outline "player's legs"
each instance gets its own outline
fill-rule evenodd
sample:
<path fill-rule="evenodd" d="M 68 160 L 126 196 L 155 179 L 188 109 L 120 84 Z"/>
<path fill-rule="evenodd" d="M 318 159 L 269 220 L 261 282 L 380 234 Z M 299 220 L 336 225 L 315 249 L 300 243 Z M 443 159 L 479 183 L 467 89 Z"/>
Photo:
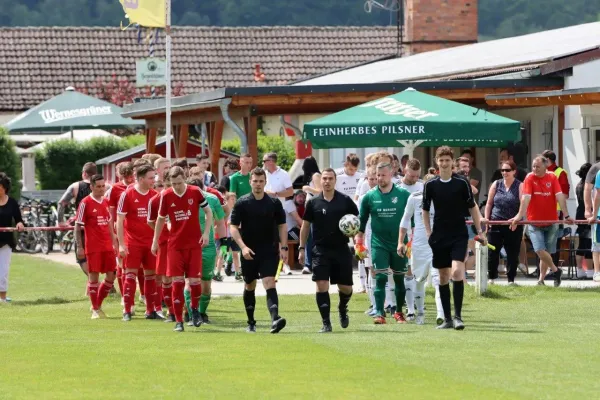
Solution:
<path fill-rule="evenodd" d="M 440 283 L 439 270 L 435 268 L 431 268 L 432 280 L 432 285 L 434 286 L 435 294 L 436 309 L 437 313 L 436 319 L 437 325 L 441 325 L 444 321 L 444 311 L 441 300 L 440 293 Z"/>
<path fill-rule="evenodd" d="M 235 274 L 235 278 L 238 282 L 242 280 L 241 261 L 240 263 L 241 252 L 239 251 L 232 251 L 232 257 Z"/>
<path fill-rule="evenodd" d="M 453 238 L 443 238 L 433 232 L 429 239 L 429 244 L 432 250 L 432 266 L 437 269 L 439 274 L 439 287 L 440 301 L 443 309 L 444 317 L 444 322 L 438 327 L 445 329 L 452 328 L 450 290 L 449 282 L 452 275 L 452 258 Z M 465 257 L 467 245 L 466 244 L 467 238 L 465 237 L 463 241 L 466 245 L 462 254 L 462 260 Z"/>
<path fill-rule="evenodd" d="M 206 313 L 208 307 L 211 299 L 211 292 L 212 294 L 211 284 L 214 273 L 214 269 L 217 256 L 216 251 L 212 251 L 212 249 L 205 249 L 202 258 L 202 271 L 201 286 L 202 292 L 199 304 L 199 310 L 203 323 L 209 324 L 210 322 Z"/>
<path fill-rule="evenodd" d="M 415 247 L 413 243 L 413 251 L 415 252 L 411 257 L 411 264 L 414 277 L 414 295 L 417 311 L 416 322 L 421 325 L 424 324 L 425 285 L 431 269 L 431 255 L 429 246 L 425 247 L 426 246 Z"/>
<path fill-rule="evenodd" d="M 145 286 L 145 275 L 142 267 L 141 264 L 138 270 L 137 277 L 140 294 L 139 301 L 144 304 L 146 304 L 146 300 L 145 295 L 146 295 Z"/>
<path fill-rule="evenodd" d="M 92 319 L 96 319 L 100 317 L 97 315 L 98 307 L 97 303 L 99 286 L 98 284 L 99 276 L 99 272 L 92 272 L 88 274 L 88 282 L 87 286 L 88 290 L 88 297 L 89 295 L 92 311 Z"/>
<path fill-rule="evenodd" d="M 114 282 L 116 278 L 116 271 L 107 272 L 104 279 L 99 288 L 97 302 L 98 310 L 101 310 L 103 302 L 110 292 L 114 286 Z M 113 254 L 109 254 L 109 258 L 110 256 Z M 108 252 L 111 253 L 113 252 Z M 101 315 L 104 316 L 106 315 Z"/>
<path fill-rule="evenodd" d="M 394 291 L 396 302 L 399 306 L 394 314 L 394 319 L 399 323 L 407 323 L 402 311 L 402 304 L 406 298 L 405 275 L 408 272 L 407 257 L 400 257 L 395 250 L 389 250 L 390 267 L 392 271 L 395 289 Z M 412 296 L 409 310 L 411 310 L 414 317 L 414 298 Z M 412 284 L 415 280 L 411 277 Z"/>
<path fill-rule="evenodd" d="M 390 307 L 393 313 L 397 308 L 397 304 L 395 294 L 395 282 L 392 274 L 388 274 L 388 280 L 386 285 L 385 300 L 385 308 Z M 400 306 L 401 308 L 403 303 L 401 303 Z"/>
<path fill-rule="evenodd" d="M 123 266 L 123 260 L 121 257 L 117 256 L 117 280 L 122 300 L 121 300 L 123 304 L 124 289 L 123 282 L 124 277 Z"/>
<path fill-rule="evenodd" d="M 366 293 L 366 282 L 367 276 L 365 262 L 364 260 L 359 260 L 358 262 L 358 266 L 359 278 L 361 287 L 359 293 Z"/>
<path fill-rule="evenodd" d="M 403 282 L 405 290 L 405 299 L 407 306 L 407 319 L 410 320 L 414 319 L 415 309 L 415 301 L 416 281 L 409 266 L 408 272 L 403 276 Z M 398 310 L 402 311 L 401 306 Z"/>
<path fill-rule="evenodd" d="M 202 276 L 202 250 L 199 246 L 198 248 L 186 249 L 184 252 L 184 260 L 185 275 L 188 279 L 189 283 L 191 298 L 190 304 L 192 313 L 192 322 L 195 327 L 199 327 L 202 322 L 198 308 L 202 292 L 201 280 Z"/>
<path fill-rule="evenodd" d="M 330 283 L 329 281 L 331 273 L 331 260 L 322 248 L 316 248 L 312 253 L 312 279 L 316 285 L 316 304 L 322 320 L 323 326 L 319 333 L 324 333 L 331 332 L 332 330 L 330 318 L 330 312 L 331 304 L 329 292 Z"/>
<path fill-rule="evenodd" d="M 256 332 L 254 315 L 256 303 L 255 294 L 256 282 L 259 277 L 256 257 L 252 260 L 242 259 L 242 271 L 244 282 L 243 302 L 247 316 L 247 323 L 248 325 L 246 331 L 250 333 L 254 333 Z"/>
<path fill-rule="evenodd" d="M 390 271 L 390 253 L 384 249 L 373 247 L 372 250 L 373 263 L 375 276 L 375 288 L 374 292 L 376 313 L 374 322 L 377 324 L 385 323 L 385 317 L 384 319 L 385 312 L 384 307 L 386 295 L 386 285 L 391 274 Z"/>
<path fill-rule="evenodd" d="M 333 284 L 337 284 L 338 288 L 339 301 L 338 310 L 339 318 L 341 327 L 345 329 L 349 326 L 348 308 L 348 304 L 352 296 L 353 290 L 353 282 L 352 257 L 350 252 L 347 247 L 332 253 L 332 256 L 336 255 L 332 261 L 333 267 L 331 281 Z"/>
<path fill-rule="evenodd" d="M 270 333 L 277 333 L 283 329 L 286 324 L 286 320 L 279 315 L 279 304 L 275 278 L 280 258 L 277 251 L 261 254 L 257 254 L 253 257 L 259 262 L 259 274 L 266 292 L 267 307 L 270 314 L 272 323 Z"/>

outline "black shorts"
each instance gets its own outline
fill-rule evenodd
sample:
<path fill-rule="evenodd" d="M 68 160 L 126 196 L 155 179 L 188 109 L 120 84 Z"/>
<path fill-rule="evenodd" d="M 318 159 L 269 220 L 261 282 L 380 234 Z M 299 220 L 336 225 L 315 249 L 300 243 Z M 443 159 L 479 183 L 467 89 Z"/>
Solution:
<path fill-rule="evenodd" d="M 585 257 L 587 259 L 592 259 L 592 239 L 590 238 L 581 238 L 580 236 L 579 240 L 578 249 L 577 247 L 576 255 Z"/>
<path fill-rule="evenodd" d="M 256 250 L 252 260 L 246 260 L 242 255 L 241 260 L 242 275 L 244 279 L 244 282 L 248 284 L 258 279 L 266 277 L 275 277 L 280 259 L 279 253 L 277 249 L 261 251 Z"/>
<path fill-rule="evenodd" d="M 352 256 L 347 245 L 334 248 L 313 247 L 312 252 L 312 281 L 328 281 L 332 284 L 336 284 L 352 286 L 353 282 Z"/>
<path fill-rule="evenodd" d="M 241 250 L 237 243 L 232 237 L 228 237 L 227 239 L 226 237 L 226 241 L 225 245 L 227 245 L 230 250 L 234 252 L 238 252 L 241 251 Z"/>
<path fill-rule="evenodd" d="M 468 236 L 458 235 L 449 235 L 437 237 L 432 234 L 429 239 L 429 244 L 433 253 L 432 266 L 437 269 L 450 268 L 452 264 L 452 261 L 457 261 L 464 262 L 467 256 L 468 244 Z"/>

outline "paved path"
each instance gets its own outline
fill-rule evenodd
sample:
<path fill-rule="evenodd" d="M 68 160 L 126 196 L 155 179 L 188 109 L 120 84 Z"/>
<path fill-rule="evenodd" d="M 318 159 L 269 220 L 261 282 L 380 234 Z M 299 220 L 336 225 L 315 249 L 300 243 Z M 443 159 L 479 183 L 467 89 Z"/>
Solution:
<path fill-rule="evenodd" d="M 292 276 L 281 276 L 277 285 L 278 293 L 283 294 L 315 294 L 315 285 L 311 280 L 311 275 L 303 275 L 298 271 L 294 271 Z M 241 295 L 243 291 L 243 283 L 237 281 L 232 277 L 225 277 L 224 282 L 213 282 L 212 286 L 214 295 L 223 296 L 230 295 L 234 296 Z M 54 252 L 46 256 L 40 253 L 32 256 L 37 258 L 50 260 L 77 267 L 74 257 L 74 253 L 65 254 L 58 252 Z M 564 279 L 561 287 L 578 288 L 583 288 L 600 287 L 600 284 L 595 283 L 591 280 L 572 280 Z M 521 277 L 519 274 L 516 280 L 518 285 L 527 286 L 533 286 L 537 284 L 535 279 Z M 360 283 L 357 272 L 355 271 L 354 282 L 355 282 L 354 291 L 360 290 Z M 260 283 L 257 287 L 257 295 L 265 295 L 265 291 Z M 507 285 L 506 278 L 496 280 L 496 285 Z M 553 281 L 547 279 L 546 284 L 552 288 Z M 337 292 L 337 287 L 331 287 L 330 292 L 334 293 Z M 471 279 L 470 284 L 474 284 Z"/>

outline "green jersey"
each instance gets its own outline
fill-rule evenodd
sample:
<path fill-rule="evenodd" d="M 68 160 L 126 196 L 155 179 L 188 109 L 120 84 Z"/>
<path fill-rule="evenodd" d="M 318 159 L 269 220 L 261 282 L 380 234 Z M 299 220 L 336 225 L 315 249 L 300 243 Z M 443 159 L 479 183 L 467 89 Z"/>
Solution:
<path fill-rule="evenodd" d="M 239 171 L 230 177 L 230 191 L 236 194 L 238 200 L 242 196 L 247 194 L 251 192 L 250 179 L 250 173 L 244 175 Z"/>
<path fill-rule="evenodd" d="M 386 249 L 392 251 L 396 251 L 399 235 L 400 223 L 406 207 L 410 193 L 405 189 L 392 185 L 392 190 L 388 193 L 382 193 L 378 186 L 372 189 L 364 195 L 360 205 L 360 231 L 364 233 L 367 222 L 370 218 L 372 231 L 371 240 L 372 247 L 377 247 Z"/>
<path fill-rule="evenodd" d="M 208 192 L 202 191 L 202 193 L 209 205 L 213 214 L 214 223 L 218 221 L 223 220 L 225 216 L 224 210 L 220 203 L 219 199 L 214 195 Z M 216 249 L 214 239 L 214 224 L 210 229 L 209 238 L 209 242 L 208 246 L 203 249 L 203 252 L 216 252 Z M 203 208 L 200 208 L 199 213 L 199 219 L 201 226 L 202 231 L 204 234 L 205 224 L 205 213 Z"/>

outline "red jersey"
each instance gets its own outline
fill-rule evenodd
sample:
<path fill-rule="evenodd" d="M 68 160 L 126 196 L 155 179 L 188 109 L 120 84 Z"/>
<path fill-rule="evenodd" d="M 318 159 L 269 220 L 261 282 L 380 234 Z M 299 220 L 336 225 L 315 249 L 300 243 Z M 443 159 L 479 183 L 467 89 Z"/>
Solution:
<path fill-rule="evenodd" d="M 212 187 L 205 187 L 205 191 L 214 195 L 218 198 L 221 205 L 224 206 L 226 203 L 225 199 L 221 193 L 216 189 Z"/>
<path fill-rule="evenodd" d="M 106 196 L 108 200 L 109 204 L 110 207 L 114 207 L 115 209 L 118 207 L 118 203 L 120 199 L 123 192 L 127 189 L 127 185 L 122 181 L 118 181 L 120 182 L 115 183 L 107 193 Z"/>
<path fill-rule="evenodd" d="M 186 185 L 186 189 L 181 196 L 176 194 L 172 188 L 165 189 L 161 194 L 159 210 L 159 216 L 163 218 L 169 217 L 171 225 L 171 229 L 169 233 L 169 241 L 168 245 L 170 249 L 182 250 L 198 247 L 201 239 L 201 229 L 199 219 L 199 207 L 208 207 L 208 204 L 198 187 Z"/>
<path fill-rule="evenodd" d="M 148 217 L 147 222 L 156 222 L 158 215 L 160 204 L 160 194 L 157 194 L 150 200 L 148 208 Z M 168 242 L 169 235 L 169 231 L 165 223 L 159 237 L 159 245 L 163 245 L 164 243 Z"/>
<path fill-rule="evenodd" d="M 76 223 L 85 227 L 85 253 L 88 254 L 109 251 L 114 251 L 110 234 L 111 224 L 111 218 L 109 210 L 109 204 L 107 199 L 103 198 L 99 201 L 92 197 L 92 195 L 88 195 L 81 202 L 78 209 Z"/>
<path fill-rule="evenodd" d="M 523 194 L 532 196 L 527 211 L 527 218 L 529 221 L 544 220 L 557 220 L 557 207 L 556 209 L 557 200 L 556 195 L 563 193 L 558 180 L 553 173 L 547 172 L 544 177 L 538 177 L 533 173 L 528 174 L 524 182 L 523 190 Z"/>
<path fill-rule="evenodd" d="M 151 188 L 146 194 L 139 192 L 135 185 L 130 185 L 122 194 L 117 209 L 117 213 L 121 215 L 125 215 L 125 241 L 127 246 L 134 247 L 145 247 L 149 248 L 152 244 L 154 231 L 147 225 L 148 210 L 150 199 L 158 193 Z"/>

